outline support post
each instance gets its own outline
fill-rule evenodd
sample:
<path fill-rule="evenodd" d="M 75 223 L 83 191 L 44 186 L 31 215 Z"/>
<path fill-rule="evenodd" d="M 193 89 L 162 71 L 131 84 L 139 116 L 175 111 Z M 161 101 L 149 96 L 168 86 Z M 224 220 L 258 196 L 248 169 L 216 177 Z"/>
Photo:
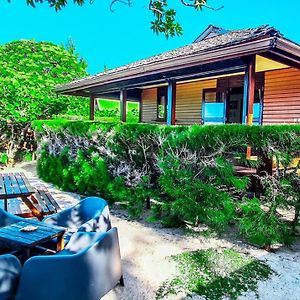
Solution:
<path fill-rule="evenodd" d="M 252 125 L 253 125 L 253 109 L 255 93 L 255 76 L 256 56 L 254 55 L 250 56 L 247 60 L 247 64 L 245 72 L 244 84 L 243 115 L 243 124 Z M 251 159 L 251 146 L 248 145 L 247 148 L 246 153 L 246 157 L 247 159 Z"/>
<path fill-rule="evenodd" d="M 247 125 L 252 125 L 253 123 L 253 111 L 255 92 L 255 71 L 256 59 L 255 55 L 254 55 L 250 57 L 249 62 L 249 75 L 248 96 L 248 104 L 247 121 Z"/>
<path fill-rule="evenodd" d="M 90 97 L 90 120 L 92 120 L 92 122 L 95 118 L 95 98 L 92 94 Z"/>
<path fill-rule="evenodd" d="M 120 93 L 120 118 L 122 122 L 126 122 L 127 108 L 127 90 L 121 90 Z"/>
<path fill-rule="evenodd" d="M 167 124 L 170 125 L 175 125 L 176 119 L 176 82 L 171 80 L 169 81 L 168 82 L 168 93 L 167 97 L 168 101 L 167 106 Z"/>
<path fill-rule="evenodd" d="M 256 59 L 255 55 L 251 56 L 247 59 L 247 64 L 245 72 L 244 83 L 244 88 L 243 109 L 243 124 L 252 125 L 253 123 L 253 106 L 254 102 L 255 86 L 255 71 Z"/>

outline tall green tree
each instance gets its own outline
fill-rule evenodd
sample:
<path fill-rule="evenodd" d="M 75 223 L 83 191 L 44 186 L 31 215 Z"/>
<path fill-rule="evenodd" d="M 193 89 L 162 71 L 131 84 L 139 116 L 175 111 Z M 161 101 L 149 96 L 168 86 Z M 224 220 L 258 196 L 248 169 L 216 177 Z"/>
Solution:
<path fill-rule="evenodd" d="M 54 91 L 55 86 L 87 75 L 86 68 L 86 63 L 75 54 L 74 47 L 66 48 L 46 42 L 37 42 L 29 40 L 16 41 L 0 46 L 0 121 L 27 121 L 44 118 L 49 118 L 56 114 L 61 114 L 72 108 L 78 110 L 82 110 L 82 106 L 88 107 L 87 102 L 80 98 L 56 95 Z"/>
<path fill-rule="evenodd" d="M 170 6 L 168 0 L 147 0 L 148 8 L 153 14 L 153 21 L 151 21 L 151 29 L 157 34 L 163 33 L 167 38 L 182 34 L 183 32 L 182 28 L 180 24 L 176 18 L 176 10 Z M 27 4 L 33 7 L 35 7 L 37 3 L 47 3 L 51 7 L 53 7 L 56 11 L 60 10 L 70 3 L 72 1 L 66 0 L 26 0 Z M 208 5 L 208 0 L 177 0 L 184 6 L 198 10 L 202 10 L 203 8 L 207 8 L 213 10 L 218 10 L 223 7 L 215 8 Z M 115 4 L 119 2 L 126 5 L 130 7 L 133 5 L 133 0 L 110 0 L 110 7 L 112 11 Z M 73 0 L 74 3 L 81 6 L 87 2 L 93 3 L 97 0 Z M 10 2 L 13 0 L 6 0 Z"/>

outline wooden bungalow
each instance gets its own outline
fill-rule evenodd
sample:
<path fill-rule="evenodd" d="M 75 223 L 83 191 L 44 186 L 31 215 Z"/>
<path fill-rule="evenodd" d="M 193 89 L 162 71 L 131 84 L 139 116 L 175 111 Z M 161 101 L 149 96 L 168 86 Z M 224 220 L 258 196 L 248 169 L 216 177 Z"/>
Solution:
<path fill-rule="evenodd" d="M 90 118 L 94 120 L 95 98 L 118 99 L 120 103 L 122 121 L 126 121 L 126 101 L 138 101 L 140 105 L 140 122 L 148 123 L 183 124 L 205 124 L 220 123 L 263 124 L 300 123 L 300 45 L 286 38 L 275 28 L 264 26 L 252 29 L 234 30 L 227 30 L 210 25 L 192 44 L 126 65 L 56 87 L 56 93 L 81 96 L 90 98 Z"/>

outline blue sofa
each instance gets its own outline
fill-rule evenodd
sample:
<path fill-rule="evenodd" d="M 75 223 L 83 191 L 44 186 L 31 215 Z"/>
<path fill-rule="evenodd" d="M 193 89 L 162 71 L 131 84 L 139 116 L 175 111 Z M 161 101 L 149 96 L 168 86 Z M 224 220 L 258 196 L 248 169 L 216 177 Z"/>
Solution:
<path fill-rule="evenodd" d="M 78 232 L 105 232 L 111 229 L 111 225 L 109 212 L 109 208 L 107 203 L 104 199 L 97 197 L 87 197 L 74 206 L 57 213 L 45 218 L 43 221 L 49 224 L 60 226 L 67 228 L 68 230 L 65 236 L 67 241 L 69 240 L 73 233 Z"/>
<path fill-rule="evenodd" d="M 21 265 L 18 259 L 14 256 L 9 254 L 5 254 L 0 256 L 0 300 L 6 300 L 11 299 L 13 298 L 16 291 L 17 286 L 21 270 Z"/>

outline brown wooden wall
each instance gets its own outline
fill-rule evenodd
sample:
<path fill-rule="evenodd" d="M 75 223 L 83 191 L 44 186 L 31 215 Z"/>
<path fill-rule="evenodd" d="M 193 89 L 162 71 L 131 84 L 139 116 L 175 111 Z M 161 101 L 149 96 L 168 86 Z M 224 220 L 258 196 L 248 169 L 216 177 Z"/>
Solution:
<path fill-rule="evenodd" d="M 198 81 L 189 83 L 177 84 L 176 89 L 176 124 L 193 124 L 201 122 L 203 89 L 210 88 L 216 88 L 217 82 L 216 80 L 205 80 L 203 81 Z"/>
<path fill-rule="evenodd" d="M 188 83 L 176 84 L 176 124 L 193 124 L 201 122 L 201 116 L 203 89 L 210 88 L 216 88 L 217 80 L 212 80 L 197 81 Z M 144 89 L 142 93 L 142 122 L 149 123 L 156 123 L 157 113 L 157 88 L 151 88 L 149 89 Z"/>
<path fill-rule="evenodd" d="M 265 72 L 264 110 L 263 111 L 263 124 L 298 123 L 300 123 L 300 70 L 291 68 L 284 69 Z M 189 124 L 200 123 L 201 119 L 202 97 L 203 89 L 210 88 L 215 88 L 217 85 L 217 80 L 204 80 L 187 83 L 177 84 L 176 89 L 176 124 Z M 151 123 L 156 123 L 157 111 L 156 103 L 157 99 L 157 88 L 151 88 L 149 89 L 144 89 L 142 93 L 142 122 Z"/>
<path fill-rule="evenodd" d="M 300 123 L 300 70 L 291 68 L 286 69 L 270 71 L 265 73 L 265 84 L 264 101 L 263 120 L 263 124 L 297 123 Z"/>
<path fill-rule="evenodd" d="M 148 89 L 144 89 L 142 92 L 142 114 L 141 121 L 147 123 L 155 123 L 155 121 L 157 117 L 157 88 L 152 88 Z"/>

